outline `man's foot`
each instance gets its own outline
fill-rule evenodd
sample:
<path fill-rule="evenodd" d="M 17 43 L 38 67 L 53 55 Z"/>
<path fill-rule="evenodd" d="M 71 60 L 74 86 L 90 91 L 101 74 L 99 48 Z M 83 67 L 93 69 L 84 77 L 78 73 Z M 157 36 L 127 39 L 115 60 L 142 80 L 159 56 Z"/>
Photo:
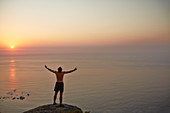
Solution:
<path fill-rule="evenodd" d="M 55 101 L 53 104 L 54 105 L 56 105 Z"/>
<path fill-rule="evenodd" d="M 60 107 L 64 107 L 64 105 L 62 104 L 60 104 Z"/>

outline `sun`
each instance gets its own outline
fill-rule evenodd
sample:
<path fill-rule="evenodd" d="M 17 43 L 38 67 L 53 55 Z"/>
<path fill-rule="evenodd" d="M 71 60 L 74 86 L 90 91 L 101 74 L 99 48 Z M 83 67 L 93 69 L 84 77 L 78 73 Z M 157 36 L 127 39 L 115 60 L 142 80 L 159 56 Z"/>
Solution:
<path fill-rule="evenodd" d="M 13 47 L 15 46 L 10 46 L 11 49 L 15 48 Z"/>

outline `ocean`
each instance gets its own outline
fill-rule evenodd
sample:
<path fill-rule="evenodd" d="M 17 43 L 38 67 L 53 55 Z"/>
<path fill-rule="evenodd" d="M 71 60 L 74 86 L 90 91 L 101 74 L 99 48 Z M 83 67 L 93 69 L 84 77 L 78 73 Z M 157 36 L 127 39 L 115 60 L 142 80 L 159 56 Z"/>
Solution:
<path fill-rule="evenodd" d="M 16 113 L 23 112 L 42 105 L 53 103 L 53 97 L 54 93 L 53 89 L 56 81 L 55 75 L 44 68 L 44 64 L 55 71 L 60 65 L 65 70 L 70 70 L 76 68 L 77 66 L 78 70 L 64 76 L 64 88 L 63 103 L 78 106 L 84 111 L 89 111 L 92 113 L 170 113 L 170 56 L 169 49 L 149 49 L 145 48 L 140 50 L 132 48 L 121 49 L 110 51 L 99 50 L 97 51 L 82 51 L 62 52 L 44 53 L 22 54 L 1 54 L 0 59 L 0 112 L 5 113 Z M 58 96 L 57 98 L 57 104 L 59 101 Z"/>

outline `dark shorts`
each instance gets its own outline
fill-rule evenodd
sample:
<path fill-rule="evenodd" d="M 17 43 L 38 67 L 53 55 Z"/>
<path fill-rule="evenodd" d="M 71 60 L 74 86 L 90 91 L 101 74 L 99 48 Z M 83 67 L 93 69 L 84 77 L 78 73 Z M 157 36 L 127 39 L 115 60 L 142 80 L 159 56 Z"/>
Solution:
<path fill-rule="evenodd" d="M 64 90 L 64 83 L 62 82 L 56 82 L 54 90 L 56 92 L 60 91 L 61 92 L 65 91 Z"/>

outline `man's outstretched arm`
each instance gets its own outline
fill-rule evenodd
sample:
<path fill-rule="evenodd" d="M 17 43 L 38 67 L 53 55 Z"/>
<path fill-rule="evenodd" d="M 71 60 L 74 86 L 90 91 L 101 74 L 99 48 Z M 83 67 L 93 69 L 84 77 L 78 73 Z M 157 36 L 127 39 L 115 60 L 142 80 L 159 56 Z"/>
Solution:
<path fill-rule="evenodd" d="M 49 68 L 45 65 L 45 68 L 54 73 L 55 73 L 57 72 Z"/>
<path fill-rule="evenodd" d="M 64 72 L 65 74 L 73 72 L 77 70 L 77 68 L 74 69 L 69 71 L 66 71 Z"/>

